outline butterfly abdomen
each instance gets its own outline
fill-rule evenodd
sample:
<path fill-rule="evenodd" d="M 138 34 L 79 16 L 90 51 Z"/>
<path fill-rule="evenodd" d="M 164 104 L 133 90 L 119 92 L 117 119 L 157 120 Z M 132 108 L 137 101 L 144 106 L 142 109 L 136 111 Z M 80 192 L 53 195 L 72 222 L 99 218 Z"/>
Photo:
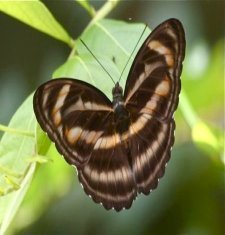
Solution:
<path fill-rule="evenodd" d="M 128 132 L 130 124 L 130 115 L 124 104 L 123 95 L 123 91 L 118 82 L 116 84 L 112 91 L 113 101 L 114 116 L 114 120 L 115 130 L 120 136 L 127 132 Z"/>

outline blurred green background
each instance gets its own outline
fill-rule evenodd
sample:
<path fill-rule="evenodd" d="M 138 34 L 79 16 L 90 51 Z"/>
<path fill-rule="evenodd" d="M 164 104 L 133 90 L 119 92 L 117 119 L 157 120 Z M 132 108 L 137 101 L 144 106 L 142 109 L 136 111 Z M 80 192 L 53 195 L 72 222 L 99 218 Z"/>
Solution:
<path fill-rule="evenodd" d="M 177 121 L 176 140 L 172 153 L 172 157 L 167 167 L 165 176 L 161 179 L 158 188 L 148 196 L 140 196 L 134 203 L 131 209 L 117 213 L 113 211 L 107 211 L 87 197 L 79 184 L 74 168 L 68 166 L 61 157 L 54 157 L 51 162 L 39 165 L 27 196 L 12 225 L 16 230 L 12 233 L 19 234 L 103 234 L 184 235 L 221 235 L 225 233 L 224 188 L 224 166 L 223 151 L 217 151 L 211 146 L 207 146 L 195 142 L 195 132 L 188 122 L 184 110 L 178 109 L 175 116 Z M 224 1 L 121 1 L 108 17 L 126 21 L 130 18 L 135 22 L 146 22 L 152 29 L 164 20 L 172 17 L 177 18 L 183 23 L 187 39 L 186 55 L 182 77 L 182 87 L 193 109 L 203 122 L 208 125 L 217 137 L 224 129 L 224 53 L 225 5 Z M 6 15 L 0 13 L 0 49 L 1 53 L 0 66 L 0 123 L 7 125 L 11 117 L 26 97 L 34 91 L 39 84 L 50 79 L 53 73 L 67 58 L 71 49 L 64 44 Z M 91 19 L 82 7 L 74 1 L 43 1 L 56 18 L 73 37 L 77 38 Z M 102 5 L 103 1 L 90 1 L 97 10 Z"/>

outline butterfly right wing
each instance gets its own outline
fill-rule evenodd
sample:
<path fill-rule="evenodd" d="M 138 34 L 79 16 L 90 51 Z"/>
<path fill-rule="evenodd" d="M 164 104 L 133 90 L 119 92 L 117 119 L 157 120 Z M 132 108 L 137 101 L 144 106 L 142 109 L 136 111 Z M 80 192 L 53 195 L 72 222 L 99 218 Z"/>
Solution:
<path fill-rule="evenodd" d="M 182 63 L 185 53 L 185 34 L 181 23 L 175 19 L 169 19 L 161 24 L 153 30 L 144 43 L 136 56 L 127 79 L 124 96 L 126 108 L 130 113 L 131 120 L 130 131 L 130 138 L 129 138 L 133 163 L 133 169 L 139 192 L 147 194 L 157 186 L 159 178 L 163 176 L 166 164 L 170 157 L 171 148 L 174 142 L 174 135 L 175 123 L 173 119 L 173 114 L 178 104 L 179 95 L 181 87 L 180 77 L 182 69 Z"/>

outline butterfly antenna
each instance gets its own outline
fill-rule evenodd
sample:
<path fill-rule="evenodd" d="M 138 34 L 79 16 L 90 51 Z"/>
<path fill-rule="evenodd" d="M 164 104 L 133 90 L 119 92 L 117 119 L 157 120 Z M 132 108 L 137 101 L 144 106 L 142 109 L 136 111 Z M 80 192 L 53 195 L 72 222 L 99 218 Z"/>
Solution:
<path fill-rule="evenodd" d="M 92 52 L 84 42 L 81 38 L 80 40 L 82 43 L 91 54 L 102 68 L 108 75 L 110 77 L 114 84 L 115 84 L 115 82 L 111 75 L 109 73 L 101 63 L 98 59 Z"/>
<path fill-rule="evenodd" d="M 139 43 L 147 27 L 147 24 L 145 24 L 145 27 L 142 32 L 141 35 L 138 40 L 133 50 L 130 55 L 130 56 L 127 61 L 122 71 L 118 82 L 120 82 L 120 81 L 125 70 L 131 58 Z"/>

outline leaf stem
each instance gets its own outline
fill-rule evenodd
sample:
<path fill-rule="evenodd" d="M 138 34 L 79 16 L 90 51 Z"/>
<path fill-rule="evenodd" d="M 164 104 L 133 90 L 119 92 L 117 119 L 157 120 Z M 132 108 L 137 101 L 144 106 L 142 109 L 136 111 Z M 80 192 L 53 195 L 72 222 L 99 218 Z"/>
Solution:
<path fill-rule="evenodd" d="M 107 2 L 97 11 L 95 15 L 86 28 L 86 29 L 90 27 L 90 26 L 94 24 L 98 21 L 106 17 L 106 15 L 108 15 L 116 6 L 118 4 L 120 0 L 107 0 Z"/>
<path fill-rule="evenodd" d="M 12 134 L 23 135 L 30 137 L 35 137 L 35 136 L 32 132 L 26 131 L 21 130 L 8 127 L 0 124 L 0 131 L 12 133 Z"/>
<path fill-rule="evenodd" d="M 91 17 L 94 17 L 96 13 L 96 12 L 93 6 L 91 6 L 87 0 L 81 0 L 83 1 L 79 0 L 74 0 L 83 7 L 88 13 Z"/>

